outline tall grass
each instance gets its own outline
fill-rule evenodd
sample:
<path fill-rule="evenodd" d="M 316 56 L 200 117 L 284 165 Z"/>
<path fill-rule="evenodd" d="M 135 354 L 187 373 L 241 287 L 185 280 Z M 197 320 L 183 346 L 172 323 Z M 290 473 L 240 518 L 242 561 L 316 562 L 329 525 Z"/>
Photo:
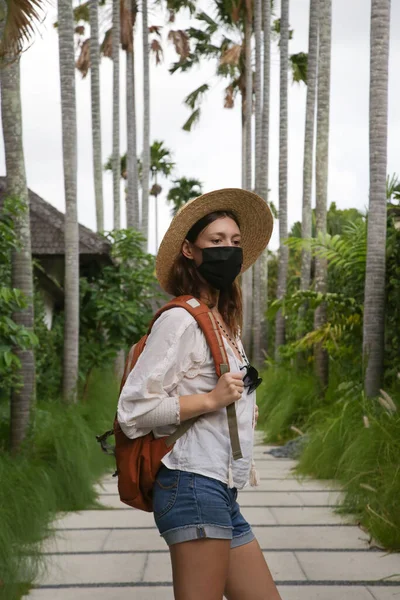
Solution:
<path fill-rule="evenodd" d="M 34 580 L 43 566 L 40 550 L 41 543 L 51 532 L 51 522 L 57 511 L 79 510 L 96 506 L 96 495 L 92 486 L 100 475 L 114 466 L 110 458 L 100 452 L 95 435 L 111 427 L 117 400 L 117 385 L 111 372 L 97 372 L 92 378 L 85 402 L 74 405 L 65 405 L 59 400 L 51 402 L 38 402 L 34 412 L 34 420 L 28 442 L 20 456 L 12 459 L 4 449 L 0 454 L 0 598 L 7 600 L 17 600 L 26 586 Z M 2 427 L 2 434 L 6 435 L 8 428 Z"/>
<path fill-rule="evenodd" d="M 263 373 L 263 382 L 258 399 L 260 413 L 259 424 L 266 434 L 266 442 L 283 442 L 294 436 L 292 425 L 307 434 L 307 442 L 304 446 L 295 471 L 299 477 L 308 475 L 322 479 L 335 479 L 343 485 L 344 497 L 338 512 L 353 513 L 376 541 L 388 549 L 400 550 L 400 398 L 391 393 L 393 404 L 383 406 L 379 400 L 366 400 L 360 382 L 340 382 L 339 376 L 332 373 L 330 385 L 323 399 L 318 393 L 314 377 L 308 373 L 289 369 L 283 366 L 273 367 Z"/>
<path fill-rule="evenodd" d="M 342 483 L 345 494 L 339 512 L 353 513 L 368 530 L 374 539 L 386 548 L 400 550 L 400 461 L 400 417 L 397 412 L 388 412 L 375 401 L 367 401 L 360 395 L 344 402 L 339 401 L 327 412 L 320 411 L 318 425 L 314 414 L 312 418 L 314 425 L 310 432 L 310 439 L 301 456 L 296 470 L 297 474 L 307 474 L 319 478 L 334 478 Z"/>
<path fill-rule="evenodd" d="M 313 376 L 306 372 L 301 374 L 283 367 L 271 367 L 262 374 L 263 382 L 257 390 L 257 402 L 259 406 L 259 412 L 258 427 L 264 429 L 267 442 L 283 442 L 297 435 L 291 429 L 291 425 L 296 425 L 300 430 L 306 422 L 311 412 L 318 407 L 319 401 L 315 392 L 315 382 Z"/>

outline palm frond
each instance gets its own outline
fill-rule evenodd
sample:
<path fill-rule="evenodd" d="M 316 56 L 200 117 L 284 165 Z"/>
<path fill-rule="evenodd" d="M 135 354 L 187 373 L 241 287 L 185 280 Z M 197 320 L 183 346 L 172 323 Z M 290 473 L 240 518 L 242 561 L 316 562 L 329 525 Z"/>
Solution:
<path fill-rule="evenodd" d="M 156 62 L 156 65 L 158 65 L 162 62 L 163 56 L 163 50 L 158 40 L 155 39 L 151 41 L 150 47 L 150 51 L 154 54 Z"/>
<path fill-rule="evenodd" d="M 195 108 L 197 103 L 201 101 L 202 97 L 209 89 L 209 85 L 207 84 L 202 84 L 201 86 L 192 92 L 186 97 L 184 101 L 186 105 L 190 107 L 193 111 Z"/>
<path fill-rule="evenodd" d="M 225 108 L 229 109 L 234 107 L 234 89 L 232 84 L 226 87 L 225 91 L 224 108 Z"/>
<path fill-rule="evenodd" d="M 112 28 L 108 29 L 110 30 L 107 30 L 104 36 L 103 42 L 102 42 L 100 47 L 100 51 L 102 55 L 111 59 L 112 59 Z"/>
<path fill-rule="evenodd" d="M 180 58 L 181 62 L 185 60 L 189 57 L 190 53 L 190 49 L 189 38 L 186 32 L 182 30 L 170 30 L 168 36 L 168 40 L 172 41 L 176 52 Z"/>
<path fill-rule="evenodd" d="M 191 115 L 184 125 L 183 126 L 183 130 L 189 132 L 191 131 L 192 126 L 198 122 L 200 118 L 200 108 L 197 108 Z"/>
<path fill-rule="evenodd" d="M 36 30 L 37 25 L 42 21 L 42 12 L 47 4 L 47 0 L 6 0 L 7 14 L 2 17 L 6 20 L 3 37 L 0 43 L 0 56 L 15 56 L 21 53 L 23 48 L 24 43 L 30 43 Z"/>
<path fill-rule="evenodd" d="M 80 49 L 80 53 L 75 65 L 78 70 L 82 74 L 82 78 L 86 77 L 90 67 L 90 37 L 81 44 Z"/>
<path fill-rule="evenodd" d="M 219 27 L 217 23 L 208 15 L 203 11 L 196 15 L 197 20 L 205 22 L 208 26 L 207 30 L 208 29 L 207 33 L 211 35 L 217 31 Z"/>
<path fill-rule="evenodd" d="M 304 82 L 307 86 L 307 78 L 308 58 L 308 54 L 303 52 L 291 55 L 289 60 L 291 65 L 293 82 L 297 83 Z"/>
<path fill-rule="evenodd" d="M 220 66 L 225 65 L 238 66 L 243 49 L 241 45 L 237 44 L 229 47 L 222 53 L 220 60 Z"/>

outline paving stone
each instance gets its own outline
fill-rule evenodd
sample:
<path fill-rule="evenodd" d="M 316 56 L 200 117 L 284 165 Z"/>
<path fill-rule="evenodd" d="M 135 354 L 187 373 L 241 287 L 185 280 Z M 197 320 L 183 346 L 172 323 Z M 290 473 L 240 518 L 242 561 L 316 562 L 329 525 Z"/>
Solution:
<path fill-rule="evenodd" d="M 324 524 L 335 524 L 352 523 L 355 521 L 350 516 L 334 514 L 330 508 L 308 507 L 297 507 L 293 508 L 285 507 L 280 508 L 271 508 L 269 509 L 278 524 L 286 525 L 293 524 L 309 524 L 313 525 Z M 258 508 L 248 509 L 245 508 L 244 511 L 254 511 L 251 515 L 247 512 L 251 521 L 257 524 L 258 511 L 263 510 Z"/>
<path fill-rule="evenodd" d="M 256 493 L 244 491 L 239 493 L 238 499 L 241 506 L 249 505 L 266 506 L 290 506 L 294 505 L 303 506 L 334 506 L 338 504 L 338 500 L 340 496 L 340 492 L 331 492 L 323 490 L 305 493 L 293 492 L 282 492 L 276 491 L 260 492 Z"/>
<path fill-rule="evenodd" d="M 269 552 L 263 552 L 272 575 L 275 580 L 296 581 L 307 580 L 293 553 L 287 552 L 281 552 L 277 553 Z M 143 581 L 148 582 L 161 582 L 172 581 L 172 576 L 171 563 L 169 554 L 150 554 L 144 572 Z"/>
<path fill-rule="evenodd" d="M 301 492 L 318 491 L 323 491 L 340 490 L 340 486 L 329 480 L 323 483 L 319 481 L 309 480 L 308 479 L 303 482 L 300 482 L 294 478 L 290 477 L 283 479 L 276 478 L 272 479 L 261 478 L 260 485 L 254 488 L 250 486 L 245 487 L 240 493 L 247 492 L 253 492 L 257 493 L 263 491 L 297 491 Z M 115 491 L 110 490 L 115 494 Z"/>
<path fill-rule="evenodd" d="M 259 477 L 264 478 L 271 478 L 284 479 L 289 476 L 290 477 L 294 477 L 294 473 L 292 471 L 290 467 L 282 465 L 277 465 L 271 461 L 271 465 L 266 467 L 264 462 L 262 466 L 257 466 L 257 470 Z"/>
<path fill-rule="evenodd" d="M 356 580 L 367 581 L 374 581 L 379 579 L 397 574 L 397 578 L 391 578 L 391 582 L 398 580 L 400 586 L 400 554 L 386 554 L 378 552 L 358 554 L 353 552 L 330 552 L 328 561 L 325 554 L 314 552 L 307 553 L 296 553 L 297 557 L 309 579 L 314 580 L 337 580 L 352 581 Z"/>
<path fill-rule="evenodd" d="M 377 586 L 370 586 L 367 588 L 375 599 L 376 600 L 399 600 L 400 596 L 400 585 L 398 586 L 389 587 Z"/>
<path fill-rule="evenodd" d="M 320 491 L 318 492 L 299 492 L 297 495 L 301 500 L 303 504 L 307 506 L 311 506 L 324 505 L 335 506 L 339 505 L 344 497 L 343 492 L 331 491 Z"/>
<path fill-rule="evenodd" d="M 109 587 L 105 588 L 87 589 L 82 588 L 58 589 L 39 589 L 31 591 L 29 595 L 29 600 L 92 600 L 96 597 L 96 600 L 173 600 L 173 592 L 172 587 L 136 587 L 116 588 Z M 341 600 L 374 600 L 367 588 L 360 586 L 342 586 L 338 587 L 320 586 L 284 586 L 277 586 L 280 594 L 284 600 L 338 600 L 339 596 Z M 374 587 L 369 589 L 374 592 L 376 600 L 397 600 L 400 593 L 400 588 L 380 588 Z M 383 596 L 378 595 L 383 592 Z"/>
<path fill-rule="evenodd" d="M 320 527 L 316 526 L 304 527 L 282 527 L 253 527 L 253 531 L 261 547 L 265 550 L 269 548 L 274 549 L 355 549 L 368 549 L 368 535 L 363 532 L 357 527 Z M 326 560 L 329 560 L 330 553 L 326 553 Z M 361 560 L 364 554 L 359 556 Z"/>
<path fill-rule="evenodd" d="M 124 527 L 155 527 L 153 514 L 133 509 L 124 511 L 106 510 L 91 510 L 69 513 L 54 521 L 53 526 L 59 529 L 81 528 Z"/>
<path fill-rule="evenodd" d="M 174 598 L 172 587 L 138 587 L 114 587 L 94 588 L 40 589 L 32 590 L 28 596 L 29 600 L 173 600 Z"/>
<path fill-rule="evenodd" d="M 77 531 L 57 530 L 56 535 L 49 537 L 44 543 L 42 547 L 42 551 L 51 553 L 58 552 L 64 552 L 89 551 L 93 552 L 102 551 L 104 543 L 111 532 L 104 530 L 89 530 Z"/>
<path fill-rule="evenodd" d="M 246 520 L 251 524 L 260 524 L 264 525 L 277 524 L 277 520 L 272 513 L 272 509 L 264 507 L 251 508 L 241 507 L 241 511 Z"/>
<path fill-rule="evenodd" d="M 241 492 L 239 495 L 239 502 L 241 506 L 249 505 L 266 506 L 291 506 L 296 505 L 301 506 L 307 503 L 299 496 L 301 495 L 291 492 L 268 492 L 255 494 L 251 492 Z M 126 507 L 120 500 L 118 495 L 99 495 L 99 501 L 104 507 L 121 509 Z M 309 504 L 327 504 L 327 498 L 328 494 L 325 492 L 314 492 L 318 496 L 312 498 L 313 501 Z"/>
<path fill-rule="evenodd" d="M 104 547 L 104 551 L 137 551 L 160 550 L 168 551 L 168 547 L 156 528 L 153 530 L 113 530 L 108 537 Z"/>
<path fill-rule="evenodd" d="M 89 584 L 94 583 L 108 583 L 131 582 L 140 581 L 143 573 L 146 558 L 146 554 L 121 554 L 117 556 L 108 554 L 80 555 L 75 555 L 68 554 L 64 555 L 51 555 L 46 562 L 46 572 L 41 575 L 36 583 L 40 585 L 52 585 L 85 583 Z"/>
<path fill-rule="evenodd" d="M 278 591 L 284 600 L 369 600 L 374 600 L 367 588 L 360 586 L 312 586 L 278 586 Z"/>
<path fill-rule="evenodd" d="M 336 515 L 329 508 L 307 507 L 290 507 L 268 508 L 261 507 L 249 508 L 244 506 L 240 510 L 250 524 L 266 524 L 275 523 L 283 525 L 299 525 L 303 524 L 318 525 L 341 524 L 347 522 L 344 517 Z"/>

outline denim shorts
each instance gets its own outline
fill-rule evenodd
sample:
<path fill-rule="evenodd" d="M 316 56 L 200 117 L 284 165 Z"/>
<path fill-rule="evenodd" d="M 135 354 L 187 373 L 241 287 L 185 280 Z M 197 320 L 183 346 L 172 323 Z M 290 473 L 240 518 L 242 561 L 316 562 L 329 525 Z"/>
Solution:
<path fill-rule="evenodd" d="M 177 470 L 171 470 L 162 465 L 157 475 L 153 491 L 153 505 L 155 521 L 161 535 L 170 547 L 174 544 L 192 540 L 208 538 L 231 540 L 231 548 L 249 543 L 254 539 L 254 535 L 249 524 L 242 515 L 237 500 L 237 488 L 231 489 L 225 484 L 215 479 L 189 472 Z"/>

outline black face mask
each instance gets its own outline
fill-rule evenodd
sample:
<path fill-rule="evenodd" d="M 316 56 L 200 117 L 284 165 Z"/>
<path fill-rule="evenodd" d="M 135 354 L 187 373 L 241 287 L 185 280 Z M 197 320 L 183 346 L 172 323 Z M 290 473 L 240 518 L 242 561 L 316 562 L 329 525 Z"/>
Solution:
<path fill-rule="evenodd" d="M 218 247 L 202 248 L 202 255 L 203 259 L 201 264 L 197 267 L 198 271 L 209 284 L 216 289 L 223 290 L 229 287 L 240 273 L 243 262 L 243 253 L 242 248 L 238 247 L 224 246 Z"/>

